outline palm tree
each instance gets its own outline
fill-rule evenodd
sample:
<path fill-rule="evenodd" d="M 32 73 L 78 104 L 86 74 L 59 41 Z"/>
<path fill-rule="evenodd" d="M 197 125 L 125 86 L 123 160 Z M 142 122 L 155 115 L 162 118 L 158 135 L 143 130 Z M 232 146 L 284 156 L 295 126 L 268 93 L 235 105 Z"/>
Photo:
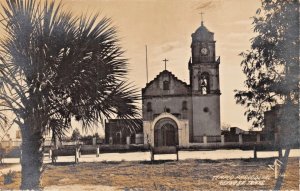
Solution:
<path fill-rule="evenodd" d="M 40 189 L 40 178 L 42 170 L 43 154 L 42 155 L 43 132 L 52 131 L 59 136 L 71 127 L 71 117 L 82 121 L 85 128 L 89 127 L 94 121 L 113 116 L 123 119 L 138 118 L 140 113 L 136 103 L 139 97 L 135 88 L 126 82 L 127 66 L 127 61 L 123 56 L 123 52 L 119 45 L 115 27 L 111 27 L 111 21 L 107 18 L 100 19 L 98 14 L 87 16 L 76 17 L 69 12 L 62 11 L 61 4 L 55 4 L 54 1 L 41 3 L 34 0 L 6 0 L 6 4 L 2 6 L 2 24 L 5 34 L 0 43 L 1 50 L 0 73 L 0 100 L 4 103 L 2 111 L 10 110 L 15 116 L 14 122 L 21 128 L 22 142 L 22 176 L 21 189 Z M 136 124 L 131 124 L 133 128 Z"/>

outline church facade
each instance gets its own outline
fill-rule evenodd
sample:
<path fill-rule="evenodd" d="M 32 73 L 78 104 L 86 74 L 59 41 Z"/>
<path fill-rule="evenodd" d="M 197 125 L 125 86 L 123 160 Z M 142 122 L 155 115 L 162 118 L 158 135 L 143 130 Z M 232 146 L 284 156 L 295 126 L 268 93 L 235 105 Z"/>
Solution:
<path fill-rule="evenodd" d="M 176 76 L 166 69 L 160 73 L 142 89 L 142 101 L 144 144 L 150 144 L 153 146 L 172 146 L 187 147 L 192 143 L 199 143 L 208 142 L 218 142 L 221 136 L 220 123 L 220 99 L 219 70 L 220 59 L 215 56 L 215 45 L 214 34 L 207 29 L 202 22 L 200 27 L 192 34 L 191 53 L 191 57 L 188 64 L 190 83 L 188 84 L 180 80 Z"/>

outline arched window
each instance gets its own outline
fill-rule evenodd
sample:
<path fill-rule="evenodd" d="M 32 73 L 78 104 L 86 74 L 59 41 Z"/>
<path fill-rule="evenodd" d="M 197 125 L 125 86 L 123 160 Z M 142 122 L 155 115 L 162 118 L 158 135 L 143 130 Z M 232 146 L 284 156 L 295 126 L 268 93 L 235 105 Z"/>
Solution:
<path fill-rule="evenodd" d="M 165 80 L 163 83 L 163 90 L 169 90 L 169 81 Z"/>
<path fill-rule="evenodd" d="M 168 109 L 165 105 L 164 110 L 164 112 L 170 113 L 171 111 L 169 107 Z"/>
<path fill-rule="evenodd" d="M 187 110 L 187 101 L 183 101 L 182 104 L 182 109 L 183 111 Z"/>
<path fill-rule="evenodd" d="M 199 77 L 198 82 L 199 80 L 198 84 L 199 82 L 199 89 L 201 93 L 201 94 L 206 95 L 204 94 L 209 94 L 210 89 L 209 88 L 209 74 L 206 72 L 202 73 Z"/>
<path fill-rule="evenodd" d="M 149 102 L 147 104 L 147 112 L 151 112 L 152 110 L 152 104 L 153 103 Z"/>

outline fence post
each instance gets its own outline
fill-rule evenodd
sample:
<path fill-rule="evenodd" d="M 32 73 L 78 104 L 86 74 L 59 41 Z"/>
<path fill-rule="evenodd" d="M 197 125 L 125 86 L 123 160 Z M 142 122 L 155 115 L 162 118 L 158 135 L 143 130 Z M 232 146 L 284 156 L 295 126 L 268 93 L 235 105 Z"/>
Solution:
<path fill-rule="evenodd" d="M 259 133 L 258 132 L 256 139 L 257 137 L 257 142 L 259 143 L 261 139 L 259 138 L 261 138 Z"/>
<path fill-rule="evenodd" d="M 50 148 L 49 153 L 49 159 L 51 159 L 52 155 L 52 148 Z"/>
<path fill-rule="evenodd" d="M 279 156 L 277 157 L 282 158 L 283 154 L 282 153 L 282 149 L 280 145 L 278 148 L 278 154 Z"/>
<path fill-rule="evenodd" d="M 127 136 L 126 139 L 126 144 L 129 145 L 130 145 L 130 136 Z"/>
<path fill-rule="evenodd" d="M 257 159 L 257 149 L 255 144 L 254 146 L 254 150 L 253 148 L 254 152 L 254 159 Z"/>
<path fill-rule="evenodd" d="M 225 143 L 225 136 L 223 135 L 221 135 L 221 144 L 224 145 Z"/>
<path fill-rule="evenodd" d="M 239 144 L 242 144 L 243 143 L 242 134 L 239 134 Z"/>
<path fill-rule="evenodd" d="M 20 147 L 20 164 L 22 161 L 22 149 Z"/>
<path fill-rule="evenodd" d="M 274 171 L 275 179 L 277 179 L 280 175 L 280 170 L 282 163 L 280 160 L 276 159 L 274 162 Z"/>
<path fill-rule="evenodd" d="M 96 153 L 97 151 L 96 157 L 99 157 L 100 155 L 100 145 L 99 147 L 98 145 L 97 149 Z"/>
<path fill-rule="evenodd" d="M 76 147 L 75 152 L 75 163 L 78 163 L 79 161 L 79 148 Z"/>
<path fill-rule="evenodd" d="M 205 134 L 203 137 L 203 143 L 206 144 L 207 144 L 207 136 Z"/>
<path fill-rule="evenodd" d="M 152 163 L 154 160 L 154 154 L 153 149 L 154 148 L 150 147 L 151 161 Z"/>

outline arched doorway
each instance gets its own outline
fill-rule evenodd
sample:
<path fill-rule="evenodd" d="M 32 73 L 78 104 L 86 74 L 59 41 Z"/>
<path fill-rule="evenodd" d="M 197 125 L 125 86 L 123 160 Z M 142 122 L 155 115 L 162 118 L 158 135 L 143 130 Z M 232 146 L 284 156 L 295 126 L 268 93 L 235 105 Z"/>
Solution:
<path fill-rule="evenodd" d="M 115 145 L 116 144 L 122 144 L 122 136 L 121 132 L 117 132 L 116 135 Z"/>
<path fill-rule="evenodd" d="M 155 147 L 164 146 L 174 146 L 178 145 L 178 129 L 177 125 L 175 121 L 169 118 L 162 118 L 164 119 L 160 119 L 155 125 L 154 132 L 154 143 Z"/>

